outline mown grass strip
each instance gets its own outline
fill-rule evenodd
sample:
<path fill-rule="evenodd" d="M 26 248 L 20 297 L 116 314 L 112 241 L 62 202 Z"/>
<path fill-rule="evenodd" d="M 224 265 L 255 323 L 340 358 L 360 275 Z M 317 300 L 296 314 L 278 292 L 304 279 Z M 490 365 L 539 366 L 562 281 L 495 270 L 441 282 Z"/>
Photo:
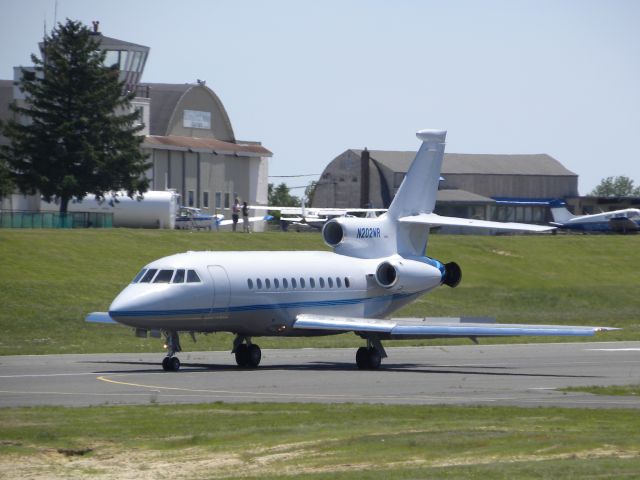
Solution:
<path fill-rule="evenodd" d="M 620 478 L 640 472 L 640 417 L 635 410 L 593 410 L 589 409 L 460 407 L 296 404 L 208 404 L 183 406 L 117 406 L 82 408 L 16 408 L 0 410 L 0 471 L 14 478 L 81 478 L 80 474 L 91 472 L 92 478 L 144 478 L 174 472 L 181 478 L 464 478 Z"/>
<path fill-rule="evenodd" d="M 89 311 L 106 311 L 111 301 L 144 264 L 160 257 L 189 250 L 312 250 L 325 249 L 319 234 L 273 232 L 249 235 L 227 232 L 193 232 L 125 229 L 99 230 L 0 230 L 0 330 L 0 355 L 15 354 L 135 352 L 160 352 L 160 341 L 136 339 L 130 329 L 118 326 L 85 324 L 84 317 Z M 398 316 L 490 316 L 504 322 L 604 325 L 616 326 L 625 329 L 598 338 L 609 340 L 640 340 L 640 297 L 635 289 L 640 261 L 639 236 L 575 236 L 465 236 L 431 235 L 428 255 L 446 261 L 456 261 L 462 266 L 463 280 L 459 288 L 441 287 L 398 312 Z M 355 347 L 362 343 L 358 337 L 349 334 L 315 339 L 260 339 L 262 348 L 311 347 Z M 227 333 L 199 337 L 195 345 L 186 336 L 182 344 L 184 350 L 228 350 L 232 340 Z M 394 345 L 425 345 L 434 341 L 395 342 Z M 485 342 L 509 342 L 513 339 L 492 339 Z M 517 341 L 555 341 L 535 338 Z M 466 339 L 436 343 L 462 343 Z"/>
<path fill-rule="evenodd" d="M 561 389 L 559 391 L 572 392 L 581 392 L 590 393 L 598 395 L 627 396 L 640 396 L 640 385 L 624 385 L 620 386 L 595 386 L 569 387 Z"/>

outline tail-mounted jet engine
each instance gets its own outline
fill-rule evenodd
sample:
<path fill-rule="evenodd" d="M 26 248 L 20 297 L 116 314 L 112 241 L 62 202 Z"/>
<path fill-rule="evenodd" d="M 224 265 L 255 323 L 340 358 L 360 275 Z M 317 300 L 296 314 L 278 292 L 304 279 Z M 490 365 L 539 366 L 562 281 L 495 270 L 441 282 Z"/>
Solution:
<path fill-rule="evenodd" d="M 382 218 L 339 217 L 326 222 L 322 231 L 322 236 L 325 243 L 334 249 L 335 253 L 364 258 L 377 258 L 391 255 L 395 246 L 395 234 L 389 223 Z"/>
<path fill-rule="evenodd" d="M 433 259 L 428 262 L 424 262 L 413 260 L 404 259 L 402 260 L 387 260 L 380 263 L 376 269 L 375 275 L 375 279 L 379 286 L 388 289 L 411 287 L 419 288 L 428 284 L 435 280 L 439 284 L 444 284 L 453 288 L 459 284 L 462 276 L 460 267 L 455 262 L 451 262 L 444 265 L 438 262 L 433 266 Z M 433 267 L 438 268 L 439 272 L 435 273 Z"/>

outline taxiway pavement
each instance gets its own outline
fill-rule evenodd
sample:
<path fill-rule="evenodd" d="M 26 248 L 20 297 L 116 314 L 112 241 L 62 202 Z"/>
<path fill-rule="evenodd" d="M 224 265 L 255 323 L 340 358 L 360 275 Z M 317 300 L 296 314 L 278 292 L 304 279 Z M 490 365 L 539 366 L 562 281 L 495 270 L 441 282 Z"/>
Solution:
<path fill-rule="evenodd" d="M 0 407 L 47 405 L 75 406 L 129 404 L 223 402 L 356 402 L 400 404 L 496 405 L 613 408 L 640 408 L 640 397 L 599 396 L 583 393 L 565 393 L 556 389 L 569 386 L 640 384 L 640 342 L 583 343 L 387 348 L 389 356 L 378 371 L 360 371 L 355 366 L 355 349 L 296 349 L 264 350 L 261 366 L 253 370 L 238 369 L 230 352 L 184 352 L 179 355 L 182 365 L 180 372 L 164 372 L 159 365 L 163 354 L 117 354 L 10 356 L 0 357 Z"/>

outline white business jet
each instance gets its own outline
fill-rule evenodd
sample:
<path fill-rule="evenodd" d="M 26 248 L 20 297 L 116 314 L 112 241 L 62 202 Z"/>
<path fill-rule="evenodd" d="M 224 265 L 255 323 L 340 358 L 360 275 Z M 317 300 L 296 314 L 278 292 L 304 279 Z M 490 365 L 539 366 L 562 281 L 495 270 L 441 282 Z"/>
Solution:
<path fill-rule="evenodd" d="M 461 279 L 461 268 L 454 262 L 444 264 L 425 255 L 430 226 L 451 225 L 518 231 L 542 232 L 553 228 L 516 223 L 504 223 L 439 216 L 433 213 L 445 144 L 446 131 L 423 130 L 416 134 L 423 143 L 388 211 L 377 218 L 338 217 L 326 222 L 322 233 L 324 240 L 334 251 L 238 252 L 188 252 L 165 257 L 146 265 L 112 303 L 108 313 L 89 314 L 88 321 L 118 322 L 135 328 L 138 335 L 146 336 L 148 331 L 160 331 L 165 335 L 168 353 L 162 364 L 165 370 L 178 370 L 181 364 L 175 355 L 180 351 L 179 333 L 228 331 L 236 334 L 232 351 L 240 367 L 257 367 L 261 359 L 261 349 L 251 340 L 261 336 L 310 336 L 334 334 L 351 331 L 366 340 L 366 345 L 357 350 L 356 365 L 362 369 L 377 369 L 386 354 L 380 340 L 393 339 L 499 336 L 534 335 L 587 336 L 609 328 L 542 325 L 495 324 L 484 322 L 470 322 L 463 319 L 385 319 L 396 310 L 441 285 L 457 286 Z"/>

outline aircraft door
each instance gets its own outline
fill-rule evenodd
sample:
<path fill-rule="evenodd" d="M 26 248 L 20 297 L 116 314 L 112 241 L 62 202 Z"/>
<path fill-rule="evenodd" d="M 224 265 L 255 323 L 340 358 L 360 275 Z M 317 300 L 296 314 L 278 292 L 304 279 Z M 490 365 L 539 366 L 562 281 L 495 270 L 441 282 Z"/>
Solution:
<path fill-rule="evenodd" d="M 230 285 L 228 276 L 226 270 L 221 266 L 207 266 L 212 279 L 214 287 L 213 296 L 213 309 L 225 309 L 229 307 L 230 291 Z"/>

